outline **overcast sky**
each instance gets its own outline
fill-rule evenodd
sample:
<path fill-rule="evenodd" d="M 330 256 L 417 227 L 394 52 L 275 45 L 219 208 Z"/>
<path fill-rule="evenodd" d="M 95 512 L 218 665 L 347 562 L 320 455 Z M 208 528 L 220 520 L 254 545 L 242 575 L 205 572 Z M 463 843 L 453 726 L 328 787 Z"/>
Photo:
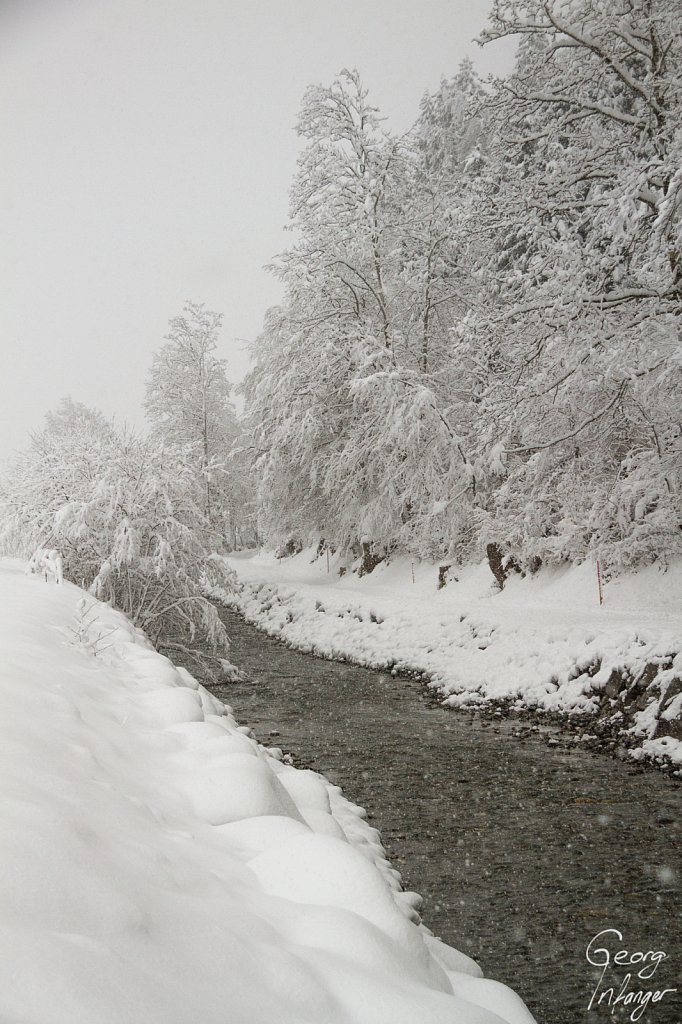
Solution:
<path fill-rule="evenodd" d="M 257 336 L 265 310 L 279 299 L 279 286 L 263 266 L 288 243 L 283 228 L 298 145 L 293 128 L 304 89 L 311 83 L 329 84 L 341 68 L 356 66 L 390 126 L 400 131 L 415 121 L 421 96 L 469 55 L 483 72 L 509 70 L 509 47 L 480 50 L 472 40 L 485 25 L 489 0 L 0 0 L 0 129 L 3 140 L 0 183 L 2 301 L 0 305 L 0 457 L 25 444 L 28 431 L 40 426 L 44 413 L 66 395 L 139 425 L 146 371 L 172 317 L 189 298 L 225 314 L 220 354 L 227 358 L 231 379 L 239 381 L 247 368 L 246 340 Z"/>

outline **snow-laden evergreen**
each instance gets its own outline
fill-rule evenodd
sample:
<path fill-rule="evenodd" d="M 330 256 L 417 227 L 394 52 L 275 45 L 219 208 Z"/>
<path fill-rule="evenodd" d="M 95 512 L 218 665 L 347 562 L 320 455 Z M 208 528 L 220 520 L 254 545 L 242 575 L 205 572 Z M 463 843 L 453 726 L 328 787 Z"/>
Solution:
<path fill-rule="evenodd" d="M 155 353 L 147 380 L 145 408 L 151 425 L 152 436 L 175 450 L 193 469 L 204 490 L 204 511 L 215 532 L 218 547 L 226 540 L 234 548 L 252 536 L 254 527 L 249 523 L 251 487 L 240 445 L 240 428 L 231 399 L 232 386 L 227 377 L 226 361 L 217 357 L 217 344 L 222 322 L 222 314 L 206 310 L 202 304 L 186 303 L 182 314 L 172 318 L 165 344 Z"/>
<path fill-rule="evenodd" d="M 286 288 L 283 305 L 269 312 L 245 389 L 261 486 L 263 528 L 275 539 L 320 537 L 343 548 L 372 544 L 378 555 L 395 546 L 428 557 L 462 560 L 480 556 L 492 543 L 523 566 L 599 557 L 608 571 L 669 558 L 681 552 L 682 378 L 682 25 L 676 0 L 657 0 L 616 9 L 605 0 L 497 2 L 486 37 L 521 36 L 516 69 L 510 77 L 481 85 L 468 65 L 423 101 L 419 122 L 405 137 L 391 135 L 355 72 L 344 71 L 332 85 L 307 90 L 298 129 L 305 144 L 290 199 L 296 242 L 276 264 Z"/>

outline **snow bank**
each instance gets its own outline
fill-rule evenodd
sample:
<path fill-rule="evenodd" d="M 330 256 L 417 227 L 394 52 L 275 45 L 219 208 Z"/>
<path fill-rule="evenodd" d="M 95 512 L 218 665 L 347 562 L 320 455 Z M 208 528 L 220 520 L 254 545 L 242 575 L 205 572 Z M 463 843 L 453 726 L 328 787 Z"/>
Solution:
<path fill-rule="evenodd" d="M 263 749 L 189 674 L 158 654 L 122 615 L 92 601 L 70 583 L 58 586 L 24 574 L 18 562 L 0 564 L 0 752 L 2 911 L 0 915 L 0 1019 L 6 1024 L 226 1024 L 347 1024 L 448 1024 L 522 1024 L 533 1020 L 513 992 L 482 978 L 476 965 L 417 926 L 413 894 L 402 894 L 375 832 L 362 818 L 362 813 L 319 775 L 283 764 L 280 751 Z"/>
<path fill-rule="evenodd" d="M 600 606 L 594 565 L 542 570 L 534 577 L 510 576 L 503 592 L 498 590 L 487 564 L 449 571 L 446 588 L 438 590 L 438 566 L 398 559 L 361 578 L 349 572 L 339 577 L 339 560 L 308 550 L 280 561 L 270 554 L 232 556 L 230 562 L 243 585 L 234 602 L 250 621 L 298 649 L 370 666 L 423 673 L 451 706 L 490 702 L 526 709 L 583 716 L 585 728 L 617 739 L 628 748 L 629 756 L 682 765 L 682 563 L 663 573 L 653 567 L 606 584 L 604 605 Z"/>

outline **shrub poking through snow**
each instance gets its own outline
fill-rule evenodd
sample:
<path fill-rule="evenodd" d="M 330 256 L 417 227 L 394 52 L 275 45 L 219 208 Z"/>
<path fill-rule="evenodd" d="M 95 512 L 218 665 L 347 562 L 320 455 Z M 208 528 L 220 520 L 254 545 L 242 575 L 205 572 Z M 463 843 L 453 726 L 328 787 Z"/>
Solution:
<path fill-rule="evenodd" d="M 26 572 L 43 574 L 46 582 L 52 577 L 57 584 L 63 583 L 63 561 L 60 553 L 57 549 L 38 547 L 29 560 L 26 568 Z"/>
<path fill-rule="evenodd" d="M 116 630 L 103 628 L 99 615 L 100 604 L 95 601 L 88 602 L 84 596 L 77 603 L 72 630 L 72 646 L 76 647 L 95 657 L 108 649 L 111 645 L 108 641 Z"/>

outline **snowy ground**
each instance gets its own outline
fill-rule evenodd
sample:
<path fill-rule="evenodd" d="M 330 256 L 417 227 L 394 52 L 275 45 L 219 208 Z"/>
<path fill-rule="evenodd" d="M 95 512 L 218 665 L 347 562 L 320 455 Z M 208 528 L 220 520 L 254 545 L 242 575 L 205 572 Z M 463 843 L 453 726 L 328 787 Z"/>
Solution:
<path fill-rule="evenodd" d="M 492 701 L 523 709 L 580 714 L 586 740 L 596 730 L 626 745 L 629 757 L 654 759 L 677 766 L 682 762 L 682 564 L 663 573 L 653 567 L 605 584 L 603 606 L 599 605 L 595 565 L 542 570 L 534 577 L 510 576 L 502 593 L 498 590 L 487 564 L 450 571 L 446 588 L 438 590 L 438 567 L 399 558 L 361 578 L 349 571 L 340 578 L 338 556 L 328 559 L 309 549 L 296 556 L 278 560 L 270 553 L 238 553 L 229 559 L 243 585 L 235 601 L 248 620 L 295 647 L 328 657 L 343 658 L 369 666 L 412 671 L 426 675 L 451 706 Z"/>
<path fill-rule="evenodd" d="M 280 751 L 267 751 L 185 672 L 157 654 L 125 618 L 66 583 L 62 587 L 25 574 L 21 563 L 0 562 L 0 725 L 2 828 L 0 835 L 1 910 L 0 917 L 0 1020 L 5 1024 L 255 1024 L 282 1024 L 523 1024 L 533 1020 L 512 991 L 483 977 L 472 961 L 434 939 L 416 923 L 413 895 L 402 893 L 374 831 L 360 812 L 320 776 L 282 763 Z"/>

